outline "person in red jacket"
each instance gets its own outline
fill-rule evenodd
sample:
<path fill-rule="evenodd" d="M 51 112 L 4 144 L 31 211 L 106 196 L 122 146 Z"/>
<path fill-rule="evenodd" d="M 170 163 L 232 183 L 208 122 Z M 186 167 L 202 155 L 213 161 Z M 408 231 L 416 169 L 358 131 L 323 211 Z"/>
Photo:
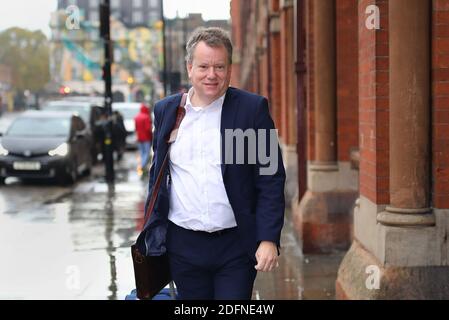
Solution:
<path fill-rule="evenodd" d="M 151 118 L 150 114 L 149 109 L 146 105 L 142 104 L 140 111 L 134 118 L 138 145 L 140 153 L 140 167 L 139 174 L 142 170 L 145 171 L 149 171 L 146 169 L 150 159 L 150 152 L 152 141 L 152 127 Z"/>

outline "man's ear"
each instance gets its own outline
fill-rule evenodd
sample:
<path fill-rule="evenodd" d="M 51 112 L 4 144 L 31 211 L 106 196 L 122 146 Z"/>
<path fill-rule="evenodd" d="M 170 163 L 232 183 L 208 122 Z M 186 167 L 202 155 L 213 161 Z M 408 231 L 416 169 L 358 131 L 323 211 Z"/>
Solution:
<path fill-rule="evenodd" d="M 191 77 L 191 76 L 193 65 L 192 63 L 187 62 L 186 64 L 186 68 L 188 73 L 189 80 Z"/>

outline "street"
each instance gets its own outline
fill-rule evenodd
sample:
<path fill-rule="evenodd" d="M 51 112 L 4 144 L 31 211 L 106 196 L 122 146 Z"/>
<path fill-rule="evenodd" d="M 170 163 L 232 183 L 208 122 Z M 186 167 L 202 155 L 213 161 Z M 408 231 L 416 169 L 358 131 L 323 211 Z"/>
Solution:
<path fill-rule="evenodd" d="M 94 167 L 90 176 L 81 178 L 72 186 L 61 186 L 50 180 L 38 180 L 24 181 L 14 178 L 8 178 L 5 185 L 0 187 L 0 256 L 2 260 L 0 267 L 0 299 L 100 299 L 123 300 L 135 286 L 130 249 L 141 227 L 147 180 L 137 175 L 137 151 L 128 151 L 120 162 L 115 162 L 116 182 L 110 189 L 104 180 L 104 166 L 101 162 Z M 334 283 L 338 266 L 344 253 L 336 253 L 328 255 L 303 255 L 293 231 L 289 218 L 291 214 L 288 210 L 282 235 L 280 267 L 271 273 L 258 273 L 253 292 L 253 299 L 259 300 L 274 299 L 333 299 L 335 295 Z M 18 114 L 12 114 L 0 119 L 0 133 Z"/>
<path fill-rule="evenodd" d="M 4 262 L 0 265 L 0 299 L 123 299 L 134 287 L 134 282 L 130 249 L 141 227 L 147 178 L 141 179 L 136 172 L 137 153 L 129 150 L 123 159 L 115 164 L 116 182 L 113 189 L 109 189 L 104 180 L 104 164 L 96 164 L 90 177 L 82 177 L 74 186 L 61 186 L 50 180 L 21 181 L 15 178 L 8 178 L 5 186 L 0 186 L 0 256 Z M 280 257 L 280 267 L 271 273 L 259 273 L 253 292 L 253 299 L 334 299 L 335 273 L 343 254 L 303 256 L 287 218 L 282 235 L 282 253 Z M 1 132 L 14 116 L 0 118 Z"/>
<path fill-rule="evenodd" d="M 130 260 L 129 247 L 135 238 L 144 199 L 143 185 L 136 173 L 133 180 L 121 183 L 123 167 L 117 169 L 117 183 L 114 191 L 108 189 L 106 183 L 95 182 L 101 179 L 102 166 L 97 166 L 90 178 L 84 178 L 72 187 L 53 186 L 51 182 L 44 183 L 40 181 L 24 183 L 18 180 L 8 181 L 6 186 L 2 186 L 0 194 L 0 255 L 3 261 L 0 267 L 0 299 L 114 299 L 123 298 L 133 287 L 132 261 Z M 129 154 L 127 159 L 132 159 L 135 154 Z M 124 160 L 123 164 L 133 164 Z"/>
<path fill-rule="evenodd" d="M 137 234 L 138 224 L 142 215 L 145 184 L 135 171 L 137 161 L 135 152 L 130 152 L 116 167 L 116 183 L 115 190 L 109 190 L 104 180 L 104 166 L 100 163 L 93 168 L 91 176 L 82 178 L 72 186 L 61 186 L 50 180 L 23 181 L 13 178 L 8 178 L 5 186 L 0 186 L 0 254 L 3 262 L 0 266 L 0 299 L 122 299 L 134 286 L 134 281 L 129 249 Z M 5 128 L 18 115 L 10 115 L 0 118 L 0 132 L 4 132 Z"/>

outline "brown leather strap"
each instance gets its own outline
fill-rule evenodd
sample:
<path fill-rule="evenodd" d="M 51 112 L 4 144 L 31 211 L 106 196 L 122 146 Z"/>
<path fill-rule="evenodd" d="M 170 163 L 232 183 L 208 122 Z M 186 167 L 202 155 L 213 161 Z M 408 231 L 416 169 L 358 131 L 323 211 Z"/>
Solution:
<path fill-rule="evenodd" d="M 143 226 L 144 228 L 150 216 L 153 211 L 156 199 L 159 192 L 160 187 L 162 180 L 163 174 L 168 164 L 170 146 L 176 139 L 179 127 L 184 117 L 186 112 L 184 107 L 186 103 L 187 97 L 187 93 L 184 93 L 181 99 L 180 105 L 177 109 L 176 120 L 175 124 L 170 134 L 168 141 L 167 140 L 168 146 L 167 151 L 164 158 L 162 165 L 155 182 L 153 187 L 151 196 L 149 204 L 146 211 Z"/>

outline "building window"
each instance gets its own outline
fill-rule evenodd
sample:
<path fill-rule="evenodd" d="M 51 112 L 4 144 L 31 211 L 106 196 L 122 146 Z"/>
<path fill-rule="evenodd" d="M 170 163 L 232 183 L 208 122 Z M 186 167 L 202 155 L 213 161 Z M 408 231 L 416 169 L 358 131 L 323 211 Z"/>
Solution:
<path fill-rule="evenodd" d="M 133 7 L 136 8 L 141 8 L 142 6 L 142 0 L 132 0 Z"/>
<path fill-rule="evenodd" d="M 120 18 L 120 12 L 117 10 L 112 10 L 111 12 L 111 16 L 115 18 L 117 20 L 121 19 Z"/>
<path fill-rule="evenodd" d="M 148 16 L 151 24 L 152 23 L 153 23 L 161 19 L 160 18 L 159 12 L 158 12 L 154 10 L 148 12 Z"/>
<path fill-rule="evenodd" d="M 99 8 L 99 0 L 89 0 L 89 7 L 92 8 Z"/>
<path fill-rule="evenodd" d="M 155 9 L 157 9 L 159 6 L 160 0 L 150 0 L 150 4 L 149 7 Z"/>
<path fill-rule="evenodd" d="M 143 23 L 143 15 L 141 11 L 133 11 L 132 21 L 134 24 L 139 23 Z"/>
<path fill-rule="evenodd" d="M 89 20 L 92 22 L 99 21 L 99 11 L 97 11 L 91 10 L 89 13 Z"/>
<path fill-rule="evenodd" d="M 111 0 L 111 8 L 112 8 L 114 9 L 119 8 L 120 4 L 120 0 Z"/>

